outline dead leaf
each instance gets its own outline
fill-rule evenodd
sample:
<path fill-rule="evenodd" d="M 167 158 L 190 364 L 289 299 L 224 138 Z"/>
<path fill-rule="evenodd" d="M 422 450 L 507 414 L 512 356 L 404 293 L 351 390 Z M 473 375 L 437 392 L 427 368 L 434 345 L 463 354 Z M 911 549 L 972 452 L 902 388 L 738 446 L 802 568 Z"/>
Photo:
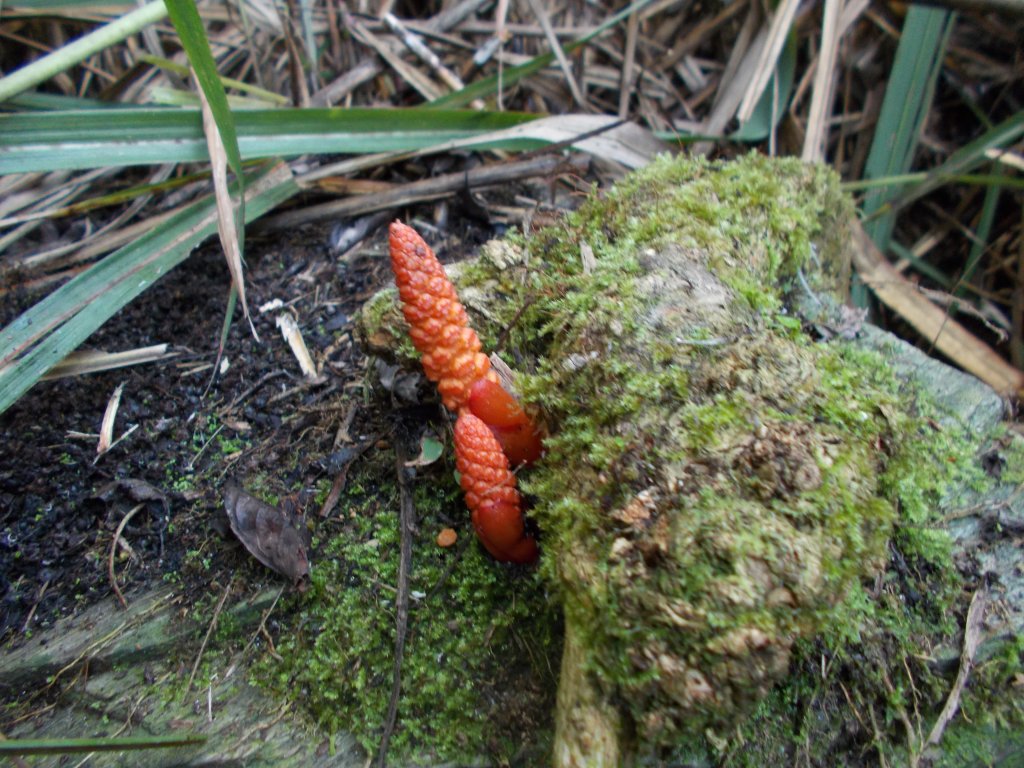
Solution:
<path fill-rule="evenodd" d="M 97 453 L 101 455 L 107 452 L 112 447 L 113 441 L 113 429 L 116 416 L 125 383 L 121 382 L 115 389 L 108 402 L 101 424 L 100 436 L 97 447 Z"/>
<path fill-rule="evenodd" d="M 291 314 L 284 312 L 279 315 L 276 322 L 277 326 L 281 331 L 298 363 L 305 378 L 310 381 L 316 381 L 318 377 L 317 369 L 305 343 L 295 318 Z"/>
<path fill-rule="evenodd" d="M 253 324 L 247 304 L 244 282 L 241 246 L 235 215 L 235 203 L 229 190 L 227 175 L 228 160 L 226 151 L 209 104 L 201 87 L 197 87 L 201 110 L 203 128 L 208 149 L 217 213 L 217 223 L 219 237 L 235 289 L 245 317 L 248 321 L 254 338 L 259 342 L 259 337 Z"/>
<path fill-rule="evenodd" d="M 167 496 L 159 489 L 143 480 L 132 478 L 120 478 L 103 486 L 94 493 L 93 498 L 108 502 L 114 497 L 115 492 L 119 489 L 125 491 L 131 499 L 137 502 L 158 501 L 163 505 L 165 512 L 169 514 L 170 508 Z"/>
<path fill-rule="evenodd" d="M 251 554 L 264 565 L 292 580 L 294 586 L 302 590 L 307 586 L 310 567 L 308 559 L 309 535 L 306 529 L 297 527 L 291 518 L 277 508 L 258 499 L 233 483 L 228 483 L 223 491 L 226 512 L 231 530 Z"/>

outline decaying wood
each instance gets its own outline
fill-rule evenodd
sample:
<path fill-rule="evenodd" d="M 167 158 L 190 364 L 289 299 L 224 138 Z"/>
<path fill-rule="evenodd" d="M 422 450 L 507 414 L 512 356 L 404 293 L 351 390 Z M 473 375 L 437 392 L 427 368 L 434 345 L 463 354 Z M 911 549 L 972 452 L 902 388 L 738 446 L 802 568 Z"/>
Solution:
<path fill-rule="evenodd" d="M 157 767 L 226 765 L 362 768 L 364 759 L 352 740 L 343 735 L 334 742 L 334 754 L 321 748 L 323 740 L 277 702 L 239 676 L 231 674 L 238 659 L 214 673 L 214 680 L 184 700 L 176 693 L 185 682 L 180 653 L 195 653 L 191 622 L 183 620 L 184 600 L 171 589 L 161 589 L 132 597 L 128 611 L 121 610 L 112 599 L 100 603 L 0 657 L 0 694 L 17 697 L 31 717 L 23 718 L 4 731 L 7 738 L 64 738 L 89 734 L 207 735 L 207 743 L 185 748 L 92 755 L 90 766 L 144 765 Z M 255 629 L 280 590 L 269 589 L 224 608 L 242 629 Z M 60 756 L 33 758 L 32 765 L 64 765 Z"/>

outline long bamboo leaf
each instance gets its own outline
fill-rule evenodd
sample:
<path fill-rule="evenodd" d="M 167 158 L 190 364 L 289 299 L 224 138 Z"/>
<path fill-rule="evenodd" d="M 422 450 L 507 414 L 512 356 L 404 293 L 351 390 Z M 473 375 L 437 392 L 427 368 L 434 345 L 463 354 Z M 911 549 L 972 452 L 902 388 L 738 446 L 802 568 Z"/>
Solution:
<path fill-rule="evenodd" d="M 55 755 L 88 752 L 157 749 L 192 746 L 205 743 L 209 737 L 199 734 L 171 736 L 113 737 L 51 739 L 14 739 L 0 740 L 0 756 L 35 755 Z"/>
<path fill-rule="evenodd" d="M 131 165 L 206 161 L 207 151 L 199 110 L 156 108 L 139 109 L 25 113 L 0 115 L 0 174 L 7 173 L 89 168 L 110 165 Z M 443 142 L 470 137 L 537 119 L 535 115 L 520 113 L 481 112 L 468 110 L 356 109 L 336 109 L 240 110 L 235 116 L 240 151 L 244 159 L 293 156 L 301 154 L 333 152 L 359 154 L 387 151 L 413 151 Z"/>
<path fill-rule="evenodd" d="M 6 410 L 49 369 L 73 350 L 115 313 L 188 256 L 195 247 L 217 231 L 215 202 L 210 196 L 194 204 L 135 242 L 108 256 L 49 295 L 27 311 L 0 332 L 0 412 Z M 248 185 L 247 220 L 253 220 L 298 192 L 298 188 L 286 166 L 278 164 L 251 179 Z"/>
<path fill-rule="evenodd" d="M 866 179 L 903 174 L 909 170 L 918 144 L 921 128 L 932 103 L 936 81 L 955 14 L 946 10 L 913 5 L 907 14 L 864 173 Z M 863 211 L 870 218 L 864 227 L 880 250 L 886 250 L 895 220 L 892 214 L 875 215 L 894 195 L 894 189 L 883 188 L 870 190 L 863 201 Z"/>
<path fill-rule="evenodd" d="M 95 53 L 123 40 L 149 24 L 162 19 L 167 13 L 163 0 L 156 0 L 56 50 L 52 53 L 0 79 L 0 103 L 45 81 L 57 74 L 79 63 Z"/>

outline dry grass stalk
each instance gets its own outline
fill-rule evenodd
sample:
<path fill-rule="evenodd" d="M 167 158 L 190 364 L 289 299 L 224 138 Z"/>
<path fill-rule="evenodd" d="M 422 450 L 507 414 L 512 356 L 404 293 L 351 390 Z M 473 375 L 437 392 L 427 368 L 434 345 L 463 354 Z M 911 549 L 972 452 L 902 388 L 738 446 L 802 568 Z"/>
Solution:
<path fill-rule="evenodd" d="M 750 80 L 737 111 L 737 118 L 742 123 L 750 119 L 756 106 L 775 71 L 775 66 L 792 26 L 793 19 L 799 6 L 798 0 L 782 0 L 775 9 L 772 16 L 765 43 L 762 48 Z"/>
<path fill-rule="evenodd" d="M 161 344 L 113 353 L 91 350 L 74 352 L 52 368 L 44 375 L 43 380 L 52 380 L 65 377 L 77 376 L 174 358 L 177 353 L 168 351 L 169 344 Z"/>
<path fill-rule="evenodd" d="M 844 6 L 843 0 L 825 0 L 823 15 L 821 43 L 815 71 L 814 87 L 801 158 L 807 162 L 822 162 L 825 157 L 825 141 L 828 135 L 827 122 L 830 116 L 839 40 L 839 18 Z"/>
<path fill-rule="evenodd" d="M 872 289 L 881 301 L 898 313 L 921 334 L 928 343 L 1004 396 L 1018 397 L 1024 394 L 1024 373 L 1010 365 L 987 345 L 937 307 L 912 284 L 895 270 L 877 249 L 859 224 L 855 236 L 854 265 L 865 284 Z"/>
<path fill-rule="evenodd" d="M 587 101 L 577 82 L 571 66 L 555 33 L 548 14 L 540 0 L 527 0 L 542 29 L 561 70 L 574 101 L 581 109 L 588 109 Z"/>
<path fill-rule="evenodd" d="M 123 382 L 117 386 L 109 399 L 102 419 L 97 448 L 97 452 L 100 456 L 105 453 L 112 447 L 113 441 L 113 431 L 117 412 L 124 387 Z"/>

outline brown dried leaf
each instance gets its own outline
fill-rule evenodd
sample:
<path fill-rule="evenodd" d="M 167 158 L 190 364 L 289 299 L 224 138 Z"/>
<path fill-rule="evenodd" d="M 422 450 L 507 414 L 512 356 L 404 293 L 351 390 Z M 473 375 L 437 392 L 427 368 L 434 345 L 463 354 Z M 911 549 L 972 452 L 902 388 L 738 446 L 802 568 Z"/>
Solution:
<path fill-rule="evenodd" d="M 228 483 L 223 491 L 226 512 L 231 530 L 251 554 L 264 565 L 291 579 L 294 585 L 302 590 L 308 582 L 309 566 L 308 556 L 309 536 L 305 528 L 298 528 L 290 517 L 277 508 L 258 499 L 232 483 Z"/>

